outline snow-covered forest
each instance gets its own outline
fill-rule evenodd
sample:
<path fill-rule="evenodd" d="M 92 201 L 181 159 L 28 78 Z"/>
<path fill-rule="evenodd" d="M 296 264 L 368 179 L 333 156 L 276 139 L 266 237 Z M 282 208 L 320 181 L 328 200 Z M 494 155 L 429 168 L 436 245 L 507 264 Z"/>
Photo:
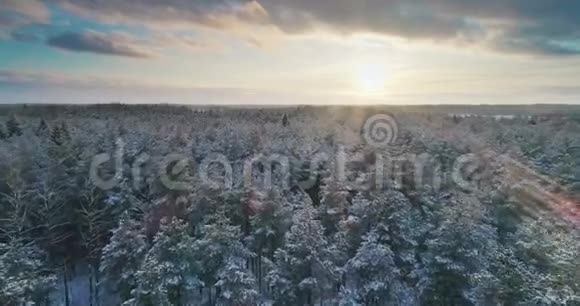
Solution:
<path fill-rule="evenodd" d="M 513 116 L 465 115 L 383 107 L 193 108 L 184 106 L 115 104 L 94 106 L 2 106 L 0 110 L 0 305 L 148 305 L 580 305 L 580 117 L 572 112 L 549 114 L 522 112 Z M 362 134 L 366 118 L 388 112 L 396 121 L 396 134 L 387 147 L 371 146 Z"/>

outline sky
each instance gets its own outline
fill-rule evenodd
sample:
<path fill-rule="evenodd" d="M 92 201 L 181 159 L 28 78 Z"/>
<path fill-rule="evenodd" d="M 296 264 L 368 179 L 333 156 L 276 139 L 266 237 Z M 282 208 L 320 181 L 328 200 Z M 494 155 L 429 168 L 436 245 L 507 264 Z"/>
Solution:
<path fill-rule="evenodd" d="M 107 103 L 281 104 L 481 104 L 580 103 L 580 1 L 570 0 L 201 0 L 0 0 L 0 103 Z"/>

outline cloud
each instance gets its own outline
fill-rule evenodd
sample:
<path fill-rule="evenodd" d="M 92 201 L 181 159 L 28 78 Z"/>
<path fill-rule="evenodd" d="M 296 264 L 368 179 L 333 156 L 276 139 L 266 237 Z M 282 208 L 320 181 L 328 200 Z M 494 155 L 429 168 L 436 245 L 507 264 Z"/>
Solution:
<path fill-rule="evenodd" d="M 119 101 L 126 103 L 173 103 L 182 104 L 186 103 L 207 105 L 218 104 L 270 104 L 272 100 L 282 104 L 291 104 L 304 99 L 297 99 L 298 93 L 291 97 L 286 94 L 277 94 L 267 91 L 250 90 L 241 88 L 221 87 L 183 87 L 161 86 L 156 82 L 149 82 L 104 76 L 83 77 L 59 73 L 50 73 L 34 71 L 0 70 L 0 103 L 59 103 L 74 104 L 85 103 L 89 104 Z M 311 99 L 312 103 L 322 100 L 319 96 L 315 99 Z"/>
<path fill-rule="evenodd" d="M 316 28 L 323 28 L 346 34 L 361 32 L 372 32 L 414 38 L 426 37 L 435 39 L 452 37 L 466 25 L 462 19 L 432 13 L 422 6 L 417 6 L 404 1 L 385 0 L 349 1 L 345 0 L 331 1 L 311 1 L 301 0 L 291 1 L 269 0 L 261 0 L 260 3 L 267 13 L 272 23 L 287 33 L 297 33 L 309 31 Z"/>
<path fill-rule="evenodd" d="M 0 27 L 18 26 L 33 23 L 45 23 L 49 21 L 50 17 L 50 12 L 49 10 L 42 1 L 36 0 L 2 0 L 0 3 Z"/>
<path fill-rule="evenodd" d="M 580 1 L 568 0 L 432 0 L 416 1 L 394 0 L 237 0 L 168 0 L 164 1 L 150 0 L 5 0 L 0 3 L 0 25 L 21 22 L 20 18 L 48 21 L 47 4 L 56 5 L 75 14 L 107 24 L 138 24 L 160 31 L 206 27 L 232 33 L 259 45 L 272 39 L 273 33 L 282 37 L 319 31 L 326 31 L 342 35 L 361 33 L 371 33 L 414 40 L 425 40 L 476 46 L 502 53 L 530 54 L 550 56 L 573 55 L 580 54 Z M 86 47 L 89 39 L 95 46 L 95 39 L 100 41 L 97 45 L 102 46 L 107 38 L 83 37 L 77 35 L 67 37 L 69 41 L 64 48 L 87 52 L 96 48 Z M 129 56 L 144 55 L 122 48 L 121 52 L 115 52 L 110 48 L 102 47 L 96 52 Z M 8 17 L 1 12 L 14 12 L 17 16 Z M 70 48 L 71 40 L 75 40 L 74 47 Z"/>
<path fill-rule="evenodd" d="M 46 6 L 42 2 L 38 0 L 4 0 L 0 2 L 0 15 L 5 16 L 9 14 L 15 15 L 13 14 L 19 15 L 16 17 L 13 16 L 12 21 L 20 19 L 21 21 L 26 20 L 32 22 L 47 22 L 50 17 L 50 12 Z M 5 20 L 9 18 L 5 18 Z"/>
<path fill-rule="evenodd" d="M 157 83 L 152 83 L 141 80 L 130 79 L 111 76 L 89 76 L 85 75 L 81 76 L 62 73 L 38 71 L 18 70 L 0 70 L 0 86 L 14 87 L 17 86 L 30 86 L 34 87 L 43 86 L 49 87 L 54 86 L 64 86 L 90 88 L 98 87 L 101 88 L 124 88 L 153 87 Z"/>
<path fill-rule="evenodd" d="M 84 17 L 92 17 L 106 23 L 131 23 L 144 24 L 157 27 L 176 28 L 181 27 L 185 28 L 194 25 L 201 25 L 214 28 L 227 28 L 237 21 L 242 20 L 249 20 L 256 21 L 264 17 L 264 13 L 260 6 L 255 1 L 241 0 L 168 0 L 164 1 L 150 0 L 78 0 L 44 0 L 55 3 L 68 10 Z"/>
<path fill-rule="evenodd" d="M 316 30 L 324 30 L 342 34 L 369 32 L 415 40 L 456 41 L 480 46 L 500 52 L 551 55 L 561 55 L 580 54 L 580 49 L 567 42 L 580 40 L 580 1 L 562 0 L 547 1 L 543 0 L 441 0 L 419 1 L 389 0 L 316 0 L 210 0 L 169 0 L 160 2 L 155 0 L 45 0 L 56 3 L 78 14 L 108 22 L 145 24 L 152 27 L 173 27 L 199 25 L 237 32 L 244 25 L 276 28 L 287 35 L 306 33 Z"/>
<path fill-rule="evenodd" d="M 0 70 L 0 83 L 8 83 L 13 84 L 20 83 L 24 83 L 38 80 L 41 76 L 43 74 L 37 73 L 30 73 L 22 71 L 2 70 Z"/>
<path fill-rule="evenodd" d="M 54 73 L 33 71 L 15 70 L 0 70 L 0 84 L 7 85 L 41 84 L 49 85 L 66 84 L 71 84 L 79 85 L 82 81 L 67 75 Z"/>
<path fill-rule="evenodd" d="M 18 31 L 14 31 L 10 33 L 10 35 L 11 39 L 15 41 L 24 42 L 37 42 L 41 40 L 42 39 L 40 34 L 39 33 L 25 32 Z"/>
<path fill-rule="evenodd" d="M 554 41 L 549 38 L 542 37 L 536 38 L 527 38 L 515 36 L 516 37 L 506 36 L 493 40 L 491 45 L 495 50 L 507 53 L 514 53 L 519 54 L 523 53 L 547 56 L 563 56 L 580 55 L 580 48 L 572 46 L 567 46 L 561 42 Z"/>
<path fill-rule="evenodd" d="M 419 1 L 383 0 L 350 1 L 346 0 L 331 1 L 283 0 L 259 0 L 268 13 L 273 23 L 286 32 L 291 33 L 309 31 L 315 28 L 324 28 L 341 33 L 370 32 L 412 39 L 433 40 L 451 40 L 480 45 L 500 52 L 523 53 L 549 55 L 580 54 L 580 49 L 566 43 L 572 41 L 580 42 L 580 1 L 556 0 L 552 1 L 536 0 L 492 0 L 488 1 L 466 0 L 441 0 Z"/>
<path fill-rule="evenodd" d="M 54 47 L 71 51 L 82 52 L 87 52 L 106 55 L 112 55 L 136 58 L 150 58 L 155 56 L 154 53 L 139 45 L 137 41 L 130 36 L 125 34 L 113 33 L 104 33 L 89 30 L 79 33 L 70 32 L 51 37 L 47 40 L 47 44 Z"/>
<path fill-rule="evenodd" d="M 164 49 L 177 49 L 193 51 L 206 50 L 217 50 L 223 47 L 220 43 L 208 37 L 194 37 L 191 35 L 180 33 L 157 31 L 151 33 L 146 43 L 152 47 L 160 51 Z"/>
<path fill-rule="evenodd" d="M 16 35 L 11 34 L 20 28 L 34 24 L 46 24 L 50 22 L 50 11 L 41 0 L 0 0 L 0 40 L 12 40 L 23 41 L 24 38 L 19 31 Z"/>
<path fill-rule="evenodd" d="M 527 53 L 543 55 L 562 56 L 576 55 L 580 54 L 580 25 L 565 24 L 560 20 L 553 23 L 544 24 L 540 26 L 536 24 L 530 25 L 524 25 L 520 24 L 509 29 L 505 30 L 491 40 L 491 47 L 502 52 L 523 53 Z"/>

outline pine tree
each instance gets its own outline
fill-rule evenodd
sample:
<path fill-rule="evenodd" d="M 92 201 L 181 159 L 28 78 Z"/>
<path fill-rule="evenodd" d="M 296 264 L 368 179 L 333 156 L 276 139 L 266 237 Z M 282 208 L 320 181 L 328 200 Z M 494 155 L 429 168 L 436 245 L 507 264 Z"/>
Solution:
<path fill-rule="evenodd" d="M 266 254 L 272 260 L 275 251 L 283 240 L 285 232 L 286 232 L 290 225 L 290 216 L 291 212 L 285 207 L 280 204 L 281 199 L 277 198 L 269 198 L 263 202 L 260 208 L 251 219 L 252 239 L 253 249 L 260 255 Z"/>
<path fill-rule="evenodd" d="M 284 243 L 284 235 L 290 226 L 290 220 L 291 211 L 280 202 L 285 201 L 280 197 L 272 195 L 264 201 L 251 219 L 251 234 L 249 237 L 249 245 L 256 256 L 255 260 L 250 261 L 252 270 L 258 279 L 258 288 L 263 289 L 263 277 L 271 260 L 273 260 L 275 250 Z"/>
<path fill-rule="evenodd" d="M 198 258 L 202 268 L 202 280 L 208 287 L 210 296 L 209 299 L 211 302 L 211 286 L 218 282 L 218 274 L 229 258 L 236 258 L 236 260 L 247 260 L 254 256 L 245 246 L 241 241 L 242 236 L 239 226 L 230 225 L 230 221 L 225 215 L 223 207 L 218 209 L 215 213 L 207 217 L 204 226 L 199 230 L 200 238 L 196 242 L 196 247 Z M 216 293 L 219 297 L 220 293 L 218 289 Z"/>
<path fill-rule="evenodd" d="M 422 302 L 432 304 L 463 304 L 473 302 L 473 289 L 479 287 L 490 287 L 479 282 L 483 281 L 487 283 L 496 282 L 489 278 L 494 256 L 497 251 L 497 234 L 495 228 L 490 225 L 485 207 L 476 199 L 465 196 L 461 198 L 453 198 L 437 211 L 432 222 L 439 226 L 428 233 L 430 237 L 425 241 L 426 251 L 421 254 L 426 273 L 423 278 L 419 280 L 420 287 L 424 288 L 422 295 Z"/>
<path fill-rule="evenodd" d="M 219 305 L 256 305 L 259 297 L 256 279 L 252 274 L 245 266 L 245 259 L 238 257 L 229 257 L 223 265 L 218 274 L 218 280 L 215 285 L 218 290 L 219 294 L 217 301 Z"/>
<path fill-rule="evenodd" d="M 420 248 L 421 241 L 423 241 L 431 228 L 427 223 L 421 212 L 421 208 L 417 208 L 403 193 L 396 191 L 389 191 L 389 192 L 373 194 L 373 199 L 370 211 L 367 212 L 367 218 L 374 219 L 373 215 L 377 216 L 372 226 L 379 236 L 379 241 L 388 246 L 395 254 L 395 263 L 403 278 L 409 279 L 412 283 L 416 281 L 417 269 L 418 264 L 417 258 Z"/>
<path fill-rule="evenodd" d="M 18 136 L 22 135 L 22 131 L 19 123 L 16 117 L 12 114 L 6 123 L 6 126 L 8 137 L 17 136 Z"/>
<path fill-rule="evenodd" d="M 515 292 L 521 301 L 525 301 L 529 304 L 556 305 L 565 305 L 578 303 L 580 294 L 580 272 L 577 268 L 580 263 L 578 255 L 580 251 L 580 230 L 566 227 L 564 224 L 547 219 L 525 220 L 511 238 L 510 243 L 513 253 L 510 269 L 506 271 L 505 266 L 497 276 L 504 281 L 507 273 L 515 274 L 516 279 L 520 281 L 519 288 L 514 288 L 513 283 L 504 283 L 505 292 Z M 503 265 L 506 261 L 500 261 Z"/>
<path fill-rule="evenodd" d="M 337 228 L 338 232 L 336 233 L 335 238 L 338 242 L 341 250 L 348 258 L 354 257 L 366 233 L 372 230 L 378 219 L 378 211 L 373 202 L 370 201 L 361 194 L 359 192 L 352 200 L 352 204 L 346 217 L 338 223 Z"/>
<path fill-rule="evenodd" d="M 53 127 L 53 128 L 50 135 L 50 138 L 53 143 L 57 145 L 62 145 L 62 135 L 60 126 L 57 125 Z"/>
<path fill-rule="evenodd" d="M 338 305 L 341 306 L 362 306 L 365 304 L 360 303 L 361 297 L 358 295 L 357 290 L 353 289 L 348 289 L 343 287 L 340 291 L 338 297 Z"/>
<path fill-rule="evenodd" d="M 401 285 L 399 279 L 398 270 L 395 265 L 395 255 L 388 246 L 380 244 L 378 236 L 374 231 L 365 236 L 364 240 L 356 255 L 347 263 L 345 272 L 348 278 L 347 285 L 351 285 L 356 294 L 356 301 L 361 304 L 366 305 L 376 305 L 401 304 L 396 297 L 397 291 Z M 349 294 L 345 294 L 348 300 L 353 297 Z"/>
<path fill-rule="evenodd" d="M 17 183 L 15 182 L 10 186 L 11 190 L 10 194 L 1 194 L 0 201 L 1 214 L 0 231 L 0 241 L 7 241 L 25 239 L 31 238 L 26 234 L 32 225 L 30 223 L 31 215 L 35 209 L 34 204 L 34 200 L 30 193 L 26 192 L 26 186 L 21 182 Z"/>
<path fill-rule="evenodd" d="M 45 120 L 43 119 L 40 120 L 39 125 L 36 130 L 36 135 L 39 136 L 43 136 L 47 134 L 49 130 L 49 128 Z"/>
<path fill-rule="evenodd" d="M 48 303 L 48 293 L 55 288 L 56 277 L 46 269 L 45 262 L 45 256 L 36 248 L 32 246 L 26 246 L 19 243 L 14 243 L 10 244 L 0 244 L 0 305 L 40 305 Z"/>
<path fill-rule="evenodd" d="M 333 288 L 337 279 L 337 269 L 332 260 L 334 256 L 332 248 L 324 236 L 324 229 L 318 220 L 313 219 L 315 214 L 313 207 L 307 206 L 300 211 L 296 211 L 293 220 L 293 224 L 286 236 L 286 244 L 275 252 L 274 260 L 275 268 L 268 274 L 268 280 L 273 292 L 273 297 L 276 303 L 282 305 L 312 305 L 316 298 L 322 299 L 325 292 Z"/>
<path fill-rule="evenodd" d="M 0 126 L 0 140 L 6 139 L 8 137 L 4 130 L 2 126 Z"/>
<path fill-rule="evenodd" d="M 73 209 L 68 200 L 67 194 L 63 186 L 59 184 L 50 187 L 48 182 L 42 182 L 41 186 L 34 190 L 34 208 L 30 210 L 31 217 L 34 221 L 34 226 L 30 232 L 31 236 L 44 251 L 46 251 L 53 261 L 60 266 L 63 277 L 63 281 L 65 296 L 65 305 L 69 305 L 69 272 L 71 262 L 77 249 L 78 234 L 73 224 L 74 218 Z"/>
<path fill-rule="evenodd" d="M 104 284 L 108 285 L 118 292 L 123 302 L 129 300 L 132 291 L 136 285 L 136 274 L 140 267 L 147 250 L 147 243 L 141 224 L 133 220 L 126 213 L 121 216 L 118 227 L 114 230 L 111 238 L 109 244 L 104 247 L 100 264 L 100 270 L 104 275 Z"/>
<path fill-rule="evenodd" d="M 152 248 L 148 251 L 142 264 L 136 275 L 136 288 L 132 294 L 133 298 L 126 303 L 136 303 L 140 305 L 181 305 L 184 298 L 203 285 L 199 277 L 200 273 L 200 268 L 195 259 L 196 251 L 194 238 L 188 232 L 188 225 L 175 218 L 167 224 L 162 224 L 154 239 Z"/>
<path fill-rule="evenodd" d="M 62 137 L 64 140 L 65 141 L 70 141 L 71 139 L 71 137 L 69 129 L 66 123 L 63 121 L 61 124 L 61 129 Z"/>
<path fill-rule="evenodd" d="M 85 259 L 89 266 L 89 305 L 93 306 L 93 301 L 98 305 L 98 300 L 99 296 L 98 292 L 99 272 L 98 268 L 102 249 L 106 245 L 109 234 L 114 225 L 113 221 L 115 216 L 113 213 L 114 206 L 108 205 L 103 198 L 103 193 L 93 185 L 88 183 L 80 189 L 80 196 L 77 201 L 79 206 L 75 211 L 75 225 L 77 226 L 80 239 L 80 244 L 86 253 Z"/>
<path fill-rule="evenodd" d="M 340 221 L 344 219 L 344 213 L 350 205 L 349 200 L 349 188 L 344 183 L 340 181 L 339 175 L 333 167 L 323 179 L 323 185 L 320 191 L 321 204 L 319 208 L 319 213 L 321 217 L 321 222 L 325 229 L 325 234 L 328 236 L 332 235 L 337 232 L 338 228 L 337 227 Z"/>
<path fill-rule="evenodd" d="M 65 122 L 63 122 L 59 125 L 56 125 L 52 130 L 50 137 L 52 142 L 57 145 L 60 146 L 66 143 L 71 140 L 71 136 L 67 126 Z"/>

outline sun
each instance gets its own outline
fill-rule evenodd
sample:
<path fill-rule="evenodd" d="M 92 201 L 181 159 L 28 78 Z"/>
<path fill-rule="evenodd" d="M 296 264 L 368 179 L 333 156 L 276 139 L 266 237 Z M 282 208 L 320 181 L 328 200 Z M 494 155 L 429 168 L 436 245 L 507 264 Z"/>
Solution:
<path fill-rule="evenodd" d="M 357 89 L 363 94 L 367 95 L 378 94 L 382 92 L 385 88 L 388 76 L 386 67 L 384 65 L 376 63 L 365 63 L 357 66 L 354 79 L 356 84 Z"/>

